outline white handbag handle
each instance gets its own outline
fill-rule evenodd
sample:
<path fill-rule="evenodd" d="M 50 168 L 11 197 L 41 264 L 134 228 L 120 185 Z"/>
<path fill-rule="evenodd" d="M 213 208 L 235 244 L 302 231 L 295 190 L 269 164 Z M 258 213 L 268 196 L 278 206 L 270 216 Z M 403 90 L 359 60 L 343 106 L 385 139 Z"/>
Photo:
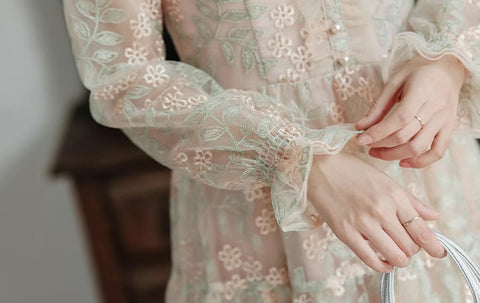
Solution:
<path fill-rule="evenodd" d="M 438 232 L 434 232 L 434 233 L 446 250 L 448 255 L 454 260 L 465 279 L 473 297 L 474 303 L 480 303 L 480 271 L 478 266 L 472 258 L 459 246 L 451 240 Z M 383 273 L 381 279 L 381 303 L 395 303 L 394 292 L 394 276 L 395 268 L 391 273 Z"/>

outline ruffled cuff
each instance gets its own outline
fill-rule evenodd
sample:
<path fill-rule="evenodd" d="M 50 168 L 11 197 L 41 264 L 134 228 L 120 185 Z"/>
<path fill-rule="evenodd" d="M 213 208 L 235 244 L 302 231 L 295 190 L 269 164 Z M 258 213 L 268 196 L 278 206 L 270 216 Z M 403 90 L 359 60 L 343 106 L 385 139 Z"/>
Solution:
<path fill-rule="evenodd" d="M 440 33 L 433 35 L 427 40 L 421 34 L 413 32 L 403 32 L 396 35 L 382 71 L 383 80 L 387 81 L 398 69 L 401 66 L 416 55 L 419 55 L 430 60 L 437 60 L 446 55 L 453 55 L 461 62 L 469 72 L 469 74 L 461 90 L 459 104 L 457 114 L 457 126 L 454 134 L 465 134 L 480 137 L 480 26 L 476 26 L 466 30 L 460 35 L 456 36 L 448 33 Z"/>
<path fill-rule="evenodd" d="M 360 132 L 355 130 L 353 125 L 347 124 L 345 125 L 337 125 L 323 129 L 313 131 L 306 136 L 298 138 L 287 145 L 278 160 L 273 177 L 271 189 L 271 198 L 276 219 L 281 229 L 285 232 L 292 231 L 307 230 L 318 226 L 319 220 L 319 216 L 313 205 L 307 200 L 307 188 L 308 178 L 314 154 L 334 154 L 339 152 L 353 136 Z"/>

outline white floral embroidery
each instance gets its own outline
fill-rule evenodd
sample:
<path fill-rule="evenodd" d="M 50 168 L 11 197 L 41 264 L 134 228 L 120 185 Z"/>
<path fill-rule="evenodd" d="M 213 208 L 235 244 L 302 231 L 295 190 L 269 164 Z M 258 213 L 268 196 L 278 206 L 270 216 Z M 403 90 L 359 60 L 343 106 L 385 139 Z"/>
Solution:
<path fill-rule="evenodd" d="M 133 42 L 133 44 L 131 48 L 126 48 L 124 54 L 125 56 L 128 60 L 128 64 L 134 65 L 141 64 L 145 64 L 147 61 L 148 52 L 146 48 L 142 47 L 138 42 Z"/>
<path fill-rule="evenodd" d="M 355 93 L 355 89 L 352 85 L 352 79 L 349 75 L 341 73 L 337 73 L 334 77 L 334 85 L 333 85 L 337 93 L 337 94 L 342 101 L 345 101 Z"/>
<path fill-rule="evenodd" d="M 169 80 L 169 76 L 166 73 L 166 71 L 164 67 L 160 64 L 159 64 L 155 66 L 149 65 L 146 70 L 148 72 L 144 75 L 144 79 L 148 84 L 152 84 L 155 88 L 164 84 Z"/>
<path fill-rule="evenodd" d="M 246 287 L 246 283 L 245 279 L 241 279 L 239 275 L 233 275 L 231 279 L 227 283 L 226 281 L 224 292 L 225 297 L 227 300 L 231 300 L 235 296 L 235 292 L 239 289 L 245 289 Z"/>
<path fill-rule="evenodd" d="M 260 234 L 262 235 L 266 235 L 270 233 L 275 232 L 277 229 L 277 225 L 274 214 L 273 210 L 266 209 L 262 209 L 261 216 L 257 217 L 256 216 L 255 222 L 256 226 L 260 229 Z"/>
<path fill-rule="evenodd" d="M 224 245 L 222 250 L 218 253 L 218 257 L 220 261 L 222 261 L 225 268 L 229 271 L 238 268 L 242 265 L 240 248 L 236 247 L 232 248 L 229 244 L 225 244 L 227 245 Z"/>
<path fill-rule="evenodd" d="M 295 15 L 295 11 L 293 6 L 284 4 L 280 4 L 279 6 L 270 13 L 270 17 L 274 20 L 274 23 L 277 28 L 282 29 L 287 26 L 290 26 L 294 24 L 294 20 L 293 16 Z"/>
<path fill-rule="evenodd" d="M 325 258 L 327 250 L 327 244 L 328 240 L 325 238 L 320 240 L 315 235 L 311 234 L 308 239 L 304 240 L 302 246 L 305 251 L 307 258 L 307 259 L 312 260 L 318 261 L 324 258 Z"/>
<path fill-rule="evenodd" d="M 144 0 L 140 5 L 140 9 L 148 14 L 148 15 L 151 19 L 155 19 L 161 16 L 161 5 L 159 0 Z"/>
<path fill-rule="evenodd" d="M 287 284 L 288 282 L 288 277 L 285 268 L 281 268 L 279 269 L 275 267 L 273 267 L 269 269 L 269 273 L 266 277 L 265 275 L 265 280 L 270 284 L 274 286 L 279 285 Z"/>
<path fill-rule="evenodd" d="M 377 89 L 374 79 L 370 78 L 359 77 L 361 78 L 358 81 L 359 85 L 357 89 L 357 93 L 364 99 L 371 103 L 374 101 L 374 97 L 376 96 L 377 92 L 376 93 Z"/>
<path fill-rule="evenodd" d="M 243 192 L 245 197 L 248 202 L 253 202 L 257 199 L 259 199 L 263 197 L 263 192 L 262 187 L 257 187 L 253 186 L 248 188 Z"/>
<path fill-rule="evenodd" d="M 195 106 L 199 105 L 203 103 L 207 100 L 207 96 L 203 95 L 196 95 L 198 96 L 194 96 L 190 97 L 187 99 L 188 107 Z"/>
<path fill-rule="evenodd" d="M 283 74 L 279 76 L 279 81 L 282 82 L 295 82 L 300 80 L 300 75 L 294 70 L 290 68 L 288 68 L 286 72 L 286 74 Z"/>
<path fill-rule="evenodd" d="M 296 65 L 296 70 L 299 72 L 305 72 L 306 70 L 310 70 L 312 66 L 312 61 L 313 57 L 311 52 L 304 46 L 299 46 L 296 53 L 292 53 L 290 57 L 292 63 Z"/>
<path fill-rule="evenodd" d="M 358 263 L 353 263 L 351 264 L 347 261 L 343 261 L 340 266 L 336 269 L 335 276 L 330 276 L 327 281 L 327 287 L 334 295 L 338 297 L 343 295 L 345 291 L 344 285 L 347 279 L 351 279 L 365 274 L 365 270 L 364 266 L 363 266 Z"/>
<path fill-rule="evenodd" d="M 239 90 L 235 90 L 234 92 L 235 92 L 234 96 L 231 98 L 236 102 L 238 102 L 244 104 L 248 109 L 255 110 L 255 105 L 253 100 L 251 96 L 247 95 L 246 93 Z"/>
<path fill-rule="evenodd" d="M 181 168 L 188 169 L 188 155 L 182 152 L 181 151 L 174 159 L 174 160 Z"/>
<path fill-rule="evenodd" d="M 130 26 L 133 31 L 134 38 L 149 37 L 152 31 L 150 21 L 146 14 L 144 13 L 139 13 L 136 20 L 130 20 Z"/>
<path fill-rule="evenodd" d="M 213 157 L 212 153 L 209 151 L 196 150 L 195 152 L 196 154 L 194 158 L 194 164 L 199 167 L 198 168 L 200 173 L 201 173 L 206 170 L 204 169 L 211 170 L 212 168 L 212 163 L 211 161 Z M 227 245 L 224 246 L 224 250 L 226 246 L 230 247 Z M 236 250 L 240 251 L 237 247 Z"/>
<path fill-rule="evenodd" d="M 292 45 L 292 41 L 291 40 L 286 38 L 281 32 L 277 32 L 274 37 L 274 39 L 269 40 L 267 44 L 267 46 L 274 52 L 272 53 L 274 57 L 279 58 L 283 56 L 290 56 L 291 52 L 290 46 Z"/>
<path fill-rule="evenodd" d="M 307 294 L 301 294 L 298 298 L 294 299 L 293 303 L 314 303 L 313 299 Z"/>
<path fill-rule="evenodd" d="M 162 107 L 167 110 L 179 110 L 187 108 L 188 104 L 187 105 L 187 100 L 183 98 L 183 93 L 174 86 L 173 88 L 174 92 L 169 92 L 164 96 L 163 100 Z"/>
<path fill-rule="evenodd" d="M 134 83 L 137 78 L 137 74 L 136 73 L 132 73 L 125 78 L 119 80 L 116 84 L 112 85 L 108 85 L 104 87 L 100 90 L 96 90 L 93 96 L 97 99 L 107 100 L 111 100 L 115 98 L 115 96 L 121 92 L 127 91 L 130 87 L 132 87 Z"/>
<path fill-rule="evenodd" d="M 259 261 L 255 260 L 254 261 L 252 257 L 250 257 L 245 261 L 243 263 L 242 269 L 247 273 L 246 277 L 247 281 L 251 282 L 254 281 L 259 281 L 263 279 L 263 276 L 261 272 L 262 268 L 262 264 Z"/>
<path fill-rule="evenodd" d="M 331 103 L 330 106 L 330 117 L 331 117 L 333 122 L 336 123 L 344 123 L 345 121 L 345 112 L 343 106 L 336 103 Z"/>

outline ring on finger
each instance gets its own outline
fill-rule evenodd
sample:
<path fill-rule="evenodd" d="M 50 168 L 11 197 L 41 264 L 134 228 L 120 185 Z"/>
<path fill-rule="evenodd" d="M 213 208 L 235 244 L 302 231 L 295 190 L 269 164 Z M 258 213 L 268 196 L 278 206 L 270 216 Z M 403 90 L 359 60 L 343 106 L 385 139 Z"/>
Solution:
<path fill-rule="evenodd" d="M 414 118 L 421 124 L 421 128 L 422 130 L 425 126 L 425 123 L 423 121 L 419 116 L 415 115 Z"/>
<path fill-rule="evenodd" d="M 409 220 L 406 220 L 408 221 L 402 223 L 403 226 L 406 227 L 410 224 L 417 220 L 418 219 L 420 219 L 420 216 L 416 216 L 414 217 Z"/>

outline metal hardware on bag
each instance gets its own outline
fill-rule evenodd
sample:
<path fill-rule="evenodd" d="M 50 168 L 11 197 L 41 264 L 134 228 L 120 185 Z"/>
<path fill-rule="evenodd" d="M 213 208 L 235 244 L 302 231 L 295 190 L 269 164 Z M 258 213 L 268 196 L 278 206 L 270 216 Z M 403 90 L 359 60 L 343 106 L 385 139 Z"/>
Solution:
<path fill-rule="evenodd" d="M 448 255 L 453 259 L 466 281 L 472 295 L 474 303 L 480 303 L 480 271 L 478 266 L 472 258 L 457 244 L 448 238 L 437 232 L 434 233 L 446 250 Z M 381 277 L 381 303 L 395 303 L 394 292 L 394 276 L 395 268 L 391 273 L 383 273 Z"/>

